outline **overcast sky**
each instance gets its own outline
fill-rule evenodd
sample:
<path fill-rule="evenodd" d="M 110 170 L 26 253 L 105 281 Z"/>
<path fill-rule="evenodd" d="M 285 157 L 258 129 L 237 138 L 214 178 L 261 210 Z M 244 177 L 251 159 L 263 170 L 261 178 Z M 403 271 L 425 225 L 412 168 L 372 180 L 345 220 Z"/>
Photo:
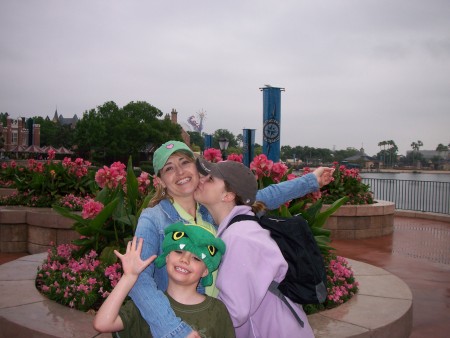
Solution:
<path fill-rule="evenodd" d="M 285 88 L 281 100 L 281 144 L 336 149 L 364 147 L 369 156 L 379 152 L 378 142 L 385 140 L 395 140 L 401 154 L 411 149 L 411 142 L 423 141 L 423 149 L 434 150 L 439 143 L 450 144 L 450 0 L 363 0 L 293 1 L 241 0 L 215 1 L 85 0 L 79 1 L 45 0 L 0 0 L 0 112 L 8 112 L 12 117 L 53 116 L 56 107 L 64 117 L 82 116 L 84 112 L 112 100 L 121 107 L 132 101 L 146 101 L 166 113 L 176 108 L 179 122 L 185 123 L 189 116 L 205 110 L 204 132 L 211 133 L 218 129 L 227 129 L 237 135 L 245 128 L 256 129 L 256 141 L 262 144 L 262 92 L 258 89 L 266 84 Z"/>

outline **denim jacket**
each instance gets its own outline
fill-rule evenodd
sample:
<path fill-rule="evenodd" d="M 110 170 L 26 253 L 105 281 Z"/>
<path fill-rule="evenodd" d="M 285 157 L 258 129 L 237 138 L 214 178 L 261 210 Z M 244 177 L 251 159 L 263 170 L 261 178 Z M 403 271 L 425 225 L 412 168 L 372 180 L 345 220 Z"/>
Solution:
<path fill-rule="evenodd" d="M 165 266 L 160 269 L 151 264 L 140 275 L 129 295 L 133 300 L 150 327 L 153 337 L 173 338 L 186 337 L 192 330 L 189 326 L 174 314 L 167 298 L 163 293 L 167 288 L 168 278 Z M 144 260 L 154 254 L 158 255 L 162 254 L 162 244 L 164 237 L 164 229 L 170 224 L 181 221 L 187 224 L 187 221 L 181 218 L 169 200 L 162 200 L 159 204 L 151 208 L 144 209 L 140 216 L 135 235 L 139 238 L 144 238 L 144 243 L 141 256 Z M 269 186 L 257 192 L 256 200 L 264 202 L 268 209 L 275 209 L 287 201 L 306 195 L 319 189 L 318 183 L 315 174 L 311 173 L 301 177 Z M 214 225 L 213 219 L 204 206 L 200 206 L 200 211 L 204 220 Z"/>

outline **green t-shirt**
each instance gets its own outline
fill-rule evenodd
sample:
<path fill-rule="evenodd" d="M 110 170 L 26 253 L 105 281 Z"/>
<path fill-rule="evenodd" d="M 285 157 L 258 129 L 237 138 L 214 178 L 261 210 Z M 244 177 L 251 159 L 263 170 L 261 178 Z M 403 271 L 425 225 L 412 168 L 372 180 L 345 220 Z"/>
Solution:
<path fill-rule="evenodd" d="M 169 300 L 170 304 L 176 315 L 189 325 L 195 330 L 199 332 L 200 336 L 206 338 L 234 338 L 235 334 L 233 325 L 227 309 L 221 301 L 215 298 L 206 295 L 206 299 L 202 303 L 194 305 L 186 305 L 179 303 L 166 294 Z M 144 338 L 152 337 L 149 326 L 140 313 L 137 307 L 132 300 L 128 300 L 121 308 L 119 313 L 124 325 L 124 330 L 118 332 L 114 337 L 127 338 Z"/>

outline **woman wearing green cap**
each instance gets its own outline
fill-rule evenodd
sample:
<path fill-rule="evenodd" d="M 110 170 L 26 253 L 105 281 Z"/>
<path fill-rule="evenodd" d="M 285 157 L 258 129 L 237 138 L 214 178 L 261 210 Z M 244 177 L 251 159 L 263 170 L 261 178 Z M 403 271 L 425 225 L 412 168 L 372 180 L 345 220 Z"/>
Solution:
<path fill-rule="evenodd" d="M 154 172 L 158 179 L 155 195 L 150 203 L 150 207 L 146 209 L 141 213 L 135 235 L 144 239 L 142 254 L 143 259 L 162 253 L 162 245 L 164 237 L 164 229 L 170 224 L 178 222 L 200 224 L 215 231 L 214 220 L 205 207 L 198 205 L 194 199 L 194 192 L 198 187 L 200 176 L 196 168 L 194 154 L 185 143 L 177 141 L 168 141 L 155 151 L 153 161 Z M 168 279 L 166 269 L 157 269 L 151 264 L 139 277 L 130 294 L 132 298 L 150 327 L 154 337 L 198 337 L 191 327 L 177 317 L 171 308 L 169 301 L 163 292 L 167 289 Z M 329 183 L 332 178 L 332 169 L 322 167 L 311 173 L 295 179 L 270 186 L 257 192 L 256 199 L 263 202 L 270 209 L 274 209 L 288 201 L 318 190 L 322 186 Z"/>
<path fill-rule="evenodd" d="M 116 255 L 121 259 L 124 273 L 119 282 L 97 312 L 94 322 L 94 328 L 100 332 L 117 332 L 117 336 L 124 338 L 145 338 L 152 337 L 149 327 L 134 304 L 131 300 L 122 305 L 128 293 L 136 281 L 140 273 L 153 261 L 158 268 L 166 267 L 169 278 L 168 288 L 166 294 L 175 313 L 205 337 L 218 338 L 235 338 L 234 328 L 229 314 L 224 304 L 218 299 L 199 293 L 197 287 L 200 281 L 205 286 L 212 284 L 213 280 L 212 274 L 217 268 L 225 251 L 225 243 L 208 230 L 200 226 L 194 225 L 187 225 L 180 222 L 171 225 L 165 229 L 165 238 L 163 242 L 163 253 L 157 259 L 155 255 L 144 261 L 140 258 L 143 241 L 134 237 L 133 241 L 128 243 L 126 253 L 123 255 L 115 251 Z"/>

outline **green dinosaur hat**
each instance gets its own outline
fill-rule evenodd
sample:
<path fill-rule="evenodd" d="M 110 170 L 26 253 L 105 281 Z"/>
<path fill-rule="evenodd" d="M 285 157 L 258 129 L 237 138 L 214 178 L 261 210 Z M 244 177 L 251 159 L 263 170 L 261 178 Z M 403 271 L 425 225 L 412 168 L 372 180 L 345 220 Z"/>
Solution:
<path fill-rule="evenodd" d="M 168 226 L 165 230 L 165 237 L 163 241 L 163 252 L 155 261 L 155 265 L 160 268 L 166 264 L 166 257 L 171 251 L 182 250 L 191 252 L 203 261 L 208 269 L 208 275 L 202 278 L 201 282 L 203 286 L 208 286 L 212 284 L 213 280 L 212 274 L 218 267 L 220 263 L 222 255 L 224 254 L 226 249 L 225 244 L 220 238 L 215 237 L 215 235 L 205 228 L 194 224 L 183 224 L 181 221 Z"/>

